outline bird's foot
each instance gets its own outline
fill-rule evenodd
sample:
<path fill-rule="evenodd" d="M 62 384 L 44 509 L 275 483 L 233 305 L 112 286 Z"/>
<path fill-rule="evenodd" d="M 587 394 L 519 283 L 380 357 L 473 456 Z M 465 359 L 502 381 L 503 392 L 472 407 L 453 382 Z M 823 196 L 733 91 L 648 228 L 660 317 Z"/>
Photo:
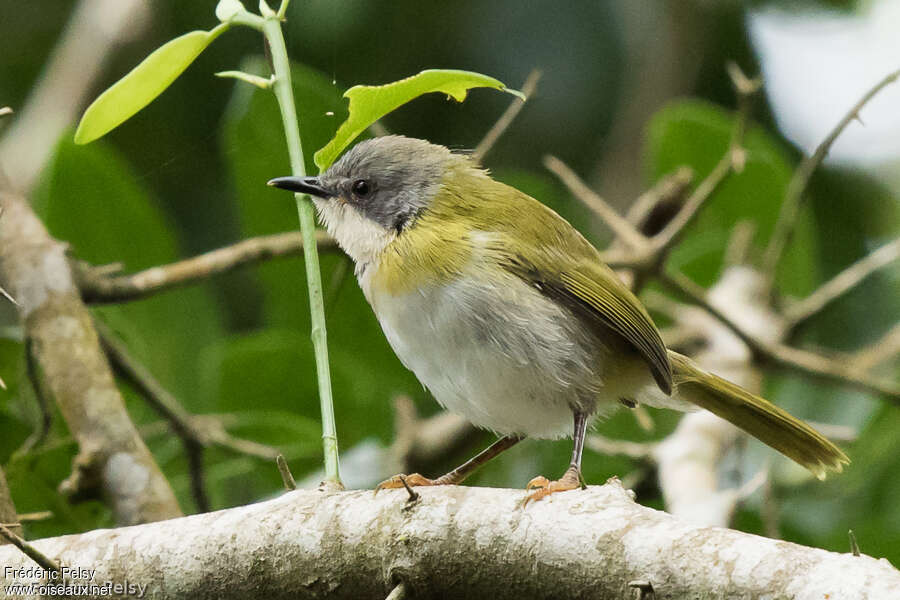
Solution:
<path fill-rule="evenodd" d="M 530 502 L 540 500 L 547 496 L 554 493 L 576 489 L 584 487 L 580 471 L 575 465 L 571 465 L 560 479 L 553 481 L 549 481 L 546 477 L 538 476 L 534 478 L 527 484 L 526 489 L 529 493 L 521 500 L 520 506 L 525 507 Z"/>
<path fill-rule="evenodd" d="M 375 494 L 384 489 L 394 489 L 421 486 L 430 486 L 444 484 L 440 479 L 433 480 L 425 477 L 417 473 L 414 473 L 409 475 L 401 474 L 396 475 L 380 483 L 374 490 Z"/>

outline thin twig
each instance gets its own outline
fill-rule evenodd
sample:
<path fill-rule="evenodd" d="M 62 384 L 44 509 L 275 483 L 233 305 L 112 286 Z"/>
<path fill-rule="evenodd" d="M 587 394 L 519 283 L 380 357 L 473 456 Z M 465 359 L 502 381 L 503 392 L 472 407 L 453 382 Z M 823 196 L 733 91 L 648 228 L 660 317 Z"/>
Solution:
<path fill-rule="evenodd" d="M 52 518 L 54 515 L 53 511 L 46 510 L 44 511 L 38 511 L 26 513 L 18 513 L 18 520 L 21 522 L 29 522 L 40 521 Z"/>
<path fill-rule="evenodd" d="M 855 354 L 852 359 L 854 366 L 862 371 L 866 372 L 887 361 L 897 357 L 900 352 L 900 322 L 874 343 Z"/>
<path fill-rule="evenodd" d="M 855 535 L 852 529 L 848 530 L 848 535 L 851 551 L 853 555 L 858 557 L 862 555 Z"/>
<path fill-rule="evenodd" d="M 775 227 L 763 257 L 763 269 L 770 281 L 774 280 L 774 272 L 792 233 L 797 219 L 805 190 L 814 172 L 823 161 L 835 141 L 848 125 L 859 116 L 860 111 L 877 93 L 900 77 L 900 70 L 891 73 L 879 82 L 864 95 L 839 122 L 817 148 L 812 155 L 804 159 L 795 171 L 787 189 Z"/>
<path fill-rule="evenodd" d="M 296 482 L 292 474 L 284 456 L 279 453 L 276 457 L 276 464 L 286 490 L 291 491 L 296 490 L 297 488 Z"/>
<path fill-rule="evenodd" d="M 405 584 L 401 582 L 394 587 L 385 600 L 405 600 L 407 597 L 407 593 L 406 589 Z"/>
<path fill-rule="evenodd" d="M 841 272 L 817 289 L 804 299 L 788 307 L 784 312 L 789 328 L 795 328 L 814 316 L 831 302 L 855 287 L 867 277 L 879 269 L 900 258 L 900 237 L 892 242 L 886 244 Z"/>
<path fill-rule="evenodd" d="M 408 502 L 416 502 L 421 496 L 409 485 L 406 476 L 402 474 L 398 476 L 401 482 L 409 495 Z"/>
<path fill-rule="evenodd" d="M 761 341 L 741 328 L 708 300 L 706 290 L 680 273 L 669 273 L 663 272 L 658 275 L 661 282 L 688 298 L 691 302 L 702 307 L 718 319 L 740 338 L 754 353 L 760 359 L 776 366 L 837 382 L 882 395 L 894 403 L 900 405 L 900 387 L 895 383 L 876 379 L 861 370 L 850 361 L 827 357 L 808 351 L 790 347 L 779 343 L 774 344 Z"/>
<path fill-rule="evenodd" d="M 16 455 L 24 455 L 29 453 L 38 446 L 44 443 L 51 428 L 53 419 L 53 414 L 50 401 L 48 399 L 49 392 L 43 382 L 40 372 L 40 368 L 34 354 L 33 342 L 30 338 L 26 338 L 25 345 L 25 361 L 26 375 L 40 413 L 40 422 L 36 428 L 16 451 Z"/>
<path fill-rule="evenodd" d="M 173 429 L 182 442 L 188 462 L 192 495 L 199 512 L 209 512 L 209 502 L 204 483 L 203 451 L 208 442 L 205 436 L 195 428 L 190 416 L 177 401 L 152 375 L 145 366 L 132 357 L 128 349 L 104 322 L 95 319 L 95 326 L 103 348 L 110 360 L 115 371 L 132 383 L 154 410 L 169 421 Z"/>
<path fill-rule="evenodd" d="M 85 301 L 91 303 L 109 303 L 140 299 L 165 290 L 195 282 L 249 264 L 257 263 L 275 257 L 300 255 L 303 251 L 302 236 L 298 231 L 255 237 L 187 259 L 150 268 L 133 274 L 111 277 L 84 263 L 77 263 L 75 271 L 79 288 Z M 317 231 L 316 238 L 319 249 L 326 252 L 338 250 L 335 241 L 322 231 Z"/>
<path fill-rule="evenodd" d="M 743 265 L 747 263 L 749 254 L 754 236 L 757 228 L 755 222 L 748 220 L 741 220 L 735 224 L 727 245 L 723 262 L 726 268 L 732 266 Z"/>
<path fill-rule="evenodd" d="M 235 452 L 271 461 L 278 453 L 275 449 L 252 441 L 236 438 L 230 435 L 219 420 L 190 414 L 169 391 L 160 384 L 144 365 L 132 357 L 128 349 L 102 321 L 95 320 L 95 325 L 102 345 L 116 371 L 130 382 L 154 410 L 168 421 L 174 431 L 182 441 L 189 462 L 192 493 L 199 510 L 204 513 L 210 508 L 204 484 L 203 453 L 204 448 L 213 445 L 229 449 Z"/>
<path fill-rule="evenodd" d="M 601 197 L 587 186 L 567 165 L 555 156 L 547 155 L 543 160 L 545 167 L 557 176 L 575 197 L 589 207 L 613 232 L 617 237 L 631 249 L 637 251 L 646 250 L 649 241 L 636 227 L 623 217 Z"/>
<path fill-rule="evenodd" d="M 637 460 L 653 462 L 653 453 L 657 445 L 653 443 L 642 443 L 611 439 L 598 434 L 592 434 L 585 439 L 585 446 L 597 453 L 613 456 L 617 455 L 626 457 Z"/>
<path fill-rule="evenodd" d="M 0 523 L 0 534 L 45 570 L 58 573 L 61 570 L 59 564 L 45 555 L 18 535 L 11 531 L 4 525 Z"/>
<path fill-rule="evenodd" d="M 750 113 L 752 96 L 757 92 L 761 84 L 759 79 L 746 77 L 736 64 L 732 62 L 727 65 L 738 99 L 738 105 L 735 121 L 728 148 L 723 156 L 686 201 L 682 208 L 660 233 L 655 236 L 652 241 L 654 250 L 658 258 L 673 246 L 689 224 L 693 221 L 700 209 L 719 187 L 731 174 L 742 170 L 745 159 L 745 152 L 742 146 Z"/>
<path fill-rule="evenodd" d="M 626 219 L 635 226 L 641 228 L 657 207 L 682 197 L 692 182 L 695 173 L 690 167 L 682 166 L 662 177 L 650 188 L 639 196 L 632 204 L 628 211 Z"/>
<path fill-rule="evenodd" d="M 526 101 L 516 96 L 501 116 L 494 124 L 476 147 L 471 156 L 475 162 L 480 163 L 498 140 L 511 124 L 524 106 Z M 522 86 L 521 91 L 527 99 L 532 96 L 542 75 L 540 69 L 532 69 Z"/>

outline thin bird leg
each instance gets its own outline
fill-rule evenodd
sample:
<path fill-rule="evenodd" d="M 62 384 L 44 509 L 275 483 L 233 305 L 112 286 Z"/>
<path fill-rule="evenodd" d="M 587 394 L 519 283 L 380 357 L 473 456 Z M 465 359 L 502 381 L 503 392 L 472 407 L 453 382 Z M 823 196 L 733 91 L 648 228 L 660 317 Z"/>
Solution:
<path fill-rule="evenodd" d="M 525 488 L 531 492 L 521 501 L 523 506 L 529 502 L 539 500 L 553 493 L 576 489 L 583 486 L 581 472 L 581 461 L 588 420 L 586 413 L 574 412 L 573 449 L 572 458 L 568 468 L 560 479 L 551 482 L 542 476 L 538 476 L 531 480 Z"/>
<path fill-rule="evenodd" d="M 402 488 L 404 479 L 409 486 L 456 485 L 463 481 L 479 467 L 493 458 L 522 440 L 524 438 L 517 436 L 506 436 L 497 440 L 481 452 L 458 467 L 438 478 L 433 480 L 416 473 L 408 475 L 396 475 L 380 483 L 375 489 L 375 493 L 383 489 Z"/>

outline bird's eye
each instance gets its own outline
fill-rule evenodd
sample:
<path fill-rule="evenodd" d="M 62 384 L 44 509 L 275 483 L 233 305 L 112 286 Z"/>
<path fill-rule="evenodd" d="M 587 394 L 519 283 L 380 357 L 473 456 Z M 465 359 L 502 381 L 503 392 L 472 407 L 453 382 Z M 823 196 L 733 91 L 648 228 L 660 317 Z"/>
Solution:
<path fill-rule="evenodd" d="M 355 196 L 360 198 L 364 198 L 370 194 L 371 187 L 368 181 L 364 179 L 359 179 L 354 181 L 352 185 L 352 190 Z"/>

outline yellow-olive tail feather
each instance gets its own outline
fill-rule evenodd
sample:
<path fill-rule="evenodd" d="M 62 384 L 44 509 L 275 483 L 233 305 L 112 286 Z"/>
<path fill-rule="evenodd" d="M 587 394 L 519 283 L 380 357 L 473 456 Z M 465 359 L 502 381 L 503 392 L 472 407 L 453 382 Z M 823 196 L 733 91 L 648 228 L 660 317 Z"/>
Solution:
<path fill-rule="evenodd" d="M 849 459 L 840 449 L 813 428 L 766 400 L 749 392 L 734 384 L 703 370 L 683 355 L 670 351 L 668 355 L 673 367 L 674 383 L 679 397 L 705 409 L 728 421 L 808 469 L 819 479 L 824 479 L 828 470 L 840 472 Z"/>

